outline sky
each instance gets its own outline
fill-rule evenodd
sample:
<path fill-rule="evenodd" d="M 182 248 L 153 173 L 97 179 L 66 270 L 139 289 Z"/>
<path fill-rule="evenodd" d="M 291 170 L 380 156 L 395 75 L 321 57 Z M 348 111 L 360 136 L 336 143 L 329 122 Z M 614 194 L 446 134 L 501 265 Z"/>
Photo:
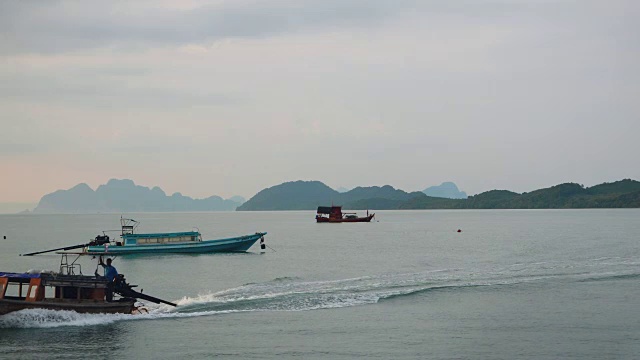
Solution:
<path fill-rule="evenodd" d="M 462 0 L 440 1 L 371 0 L 209 1 L 186 0 L 140 1 L 0 1 L 0 203 L 36 203 L 44 194 L 86 183 L 94 189 L 112 178 L 133 180 L 137 184 L 197 198 L 240 195 L 249 198 L 264 188 L 294 180 L 318 180 L 334 188 L 389 185 L 412 192 L 450 180 L 470 195 L 498 188 L 523 192 L 567 182 L 591 185 L 628 178 L 640 180 L 640 21 L 640 2 L 633 0 Z"/>

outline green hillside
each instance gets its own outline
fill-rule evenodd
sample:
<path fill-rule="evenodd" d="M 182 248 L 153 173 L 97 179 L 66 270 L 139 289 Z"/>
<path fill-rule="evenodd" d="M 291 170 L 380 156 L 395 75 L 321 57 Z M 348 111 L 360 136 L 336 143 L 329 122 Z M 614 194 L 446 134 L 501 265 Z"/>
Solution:
<path fill-rule="evenodd" d="M 338 197 L 339 193 L 321 182 L 317 181 L 296 181 L 292 182 L 288 182 L 262 190 L 242 205 L 235 210 L 240 211 L 271 210 L 307 210 L 316 209 L 317 206 L 330 204 L 332 199 Z"/>
<path fill-rule="evenodd" d="M 566 183 L 521 194 L 506 190 L 492 190 L 462 199 L 452 199 L 428 196 L 421 192 L 406 192 L 388 185 L 380 187 L 359 187 L 344 193 L 340 193 L 318 181 L 300 181 L 284 183 L 261 191 L 237 209 L 241 210 L 314 210 L 319 206 L 342 205 L 344 209 L 362 210 L 367 209 L 387 210 L 392 209 L 551 209 L 574 208 L 640 208 L 640 182 L 634 180 L 626 179 L 617 182 L 605 183 L 588 188 L 575 183 Z"/>
<path fill-rule="evenodd" d="M 465 200 L 440 199 L 437 201 L 432 198 L 414 198 L 402 204 L 397 208 L 406 209 L 550 209 L 573 208 L 640 208 L 640 182 L 626 179 L 617 182 L 600 184 L 586 189 L 581 185 L 574 183 L 561 184 L 551 187 L 520 194 L 505 190 L 493 190 L 469 197 Z"/>
<path fill-rule="evenodd" d="M 426 196 L 420 192 L 408 193 L 394 188 L 388 185 L 380 187 L 376 186 L 370 187 L 358 187 L 344 193 L 340 193 L 318 181 L 295 181 L 281 184 L 261 191 L 236 210 L 240 211 L 273 210 L 316 210 L 318 206 L 342 205 L 346 209 L 365 209 L 368 202 L 376 207 L 371 208 L 397 208 L 399 204 L 410 199 L 414 196 Z"/>
<path fill-rule="evenodd" d="M 605 183 L 591 187 L 587 189 L 588 193 L 593 195 L 612 194 L 624 194 L 629 193 L 636 192 L 640 191 L 640 182 L 629 179 L 625 179 L 623 180 L 611 183 Z"/>

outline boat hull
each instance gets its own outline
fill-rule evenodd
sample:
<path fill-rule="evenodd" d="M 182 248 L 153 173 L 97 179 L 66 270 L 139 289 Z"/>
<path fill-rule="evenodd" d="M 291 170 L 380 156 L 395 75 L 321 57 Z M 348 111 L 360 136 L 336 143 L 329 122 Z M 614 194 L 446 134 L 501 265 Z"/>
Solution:
<path fill-rule="evenodd" d="M 374 213 L 366 217 L 352 218 L 344 218 L 338 219 L 318 216 L 316 219 L 318 223 L 339 223 L 348 222 L 346 223 L 355 222 L 370 222 L 374 216 Z"/>
<path fill-rule="evenodd" d="M 133 245 L 115 246 L 111 245 L 91 246 L 86 247 L 86 253 L 95 253 L 119 255 L 132 254 L 152 254 L 175 253 L 204 253 L 227 252 L 245 252 L 259 239 L 267 233 L 258 233 L 249 235 L 225 239 L 196 241 L 181 243 L 154 244 L 142 245 Z"/>
<path fill-rule="evenodd" d="M 135 299 L 129 299 L 111 302 L 99 301 L 84 301 L 80 300 L 76 301 L 64 299 L 48 299 L 41 301 L 37 301 L 31 302 L 23 300 L 6 299 L 0 299 L 0 315 L 22 310 L 29 309 L 66 310 L 81 313 L 106 313 L 111 314 L 116 313 L 131 314 L 134 309 Z"/>

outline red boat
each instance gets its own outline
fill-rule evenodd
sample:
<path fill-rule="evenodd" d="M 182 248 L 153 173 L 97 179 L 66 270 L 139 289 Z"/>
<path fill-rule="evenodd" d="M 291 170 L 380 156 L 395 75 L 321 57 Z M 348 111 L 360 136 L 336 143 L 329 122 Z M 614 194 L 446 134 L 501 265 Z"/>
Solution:
<path fill-rule="evenodd" d="M 364 217 L 358 217 L 356 213 L 342 213 L 342 206 L 337 206 L 325 207 L 321 206 L 317 208 L 316 221 L 319 223 L 331 223 L 354 222 L 370 222 L 375 215 L 376 214 L 369 214 L 367 209 L 367 215 Z"/>

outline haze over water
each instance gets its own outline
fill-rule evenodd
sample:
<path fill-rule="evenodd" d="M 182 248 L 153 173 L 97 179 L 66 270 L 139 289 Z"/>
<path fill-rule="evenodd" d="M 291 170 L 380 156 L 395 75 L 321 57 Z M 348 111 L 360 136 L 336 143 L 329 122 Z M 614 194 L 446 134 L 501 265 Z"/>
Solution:
<path fill-rule="evenodd" d="M 640 291 L 640 253 L 637 242 L 640 226 L 638 209 L 602 210 L 377 211 L 377 222 L 361 224 L 315 224 L 312 211 L 280 212 L 152 213 L 126 214 L 141 222 L 140 231 L 181 231 L 197 226 L 206 239 L 268 231 L 266 242 L 271 248 L 263 255 L 255 244 L 247 254 L 175 255 L 116 258 L 113 265 L 148 294 L 179 303 L 176 309 L 149 303 L 149 315 L 84 315 L 71 312 L 25 311 L 0 317 L 0 358 L 80 358 L 95 357 L 149 359 L 202 358 L 405 359 L 425 358 L 434 359 L 634 359 L 640 351 L 640 315 L 636 309 Z M 0 235 L 7 236 L 0 249 L 0 271 L 26 271 L 30 269 L 58 269 L 58 255 L 21 257 L 17 254 L 87 242 L 104 230 L 117 229 L 120 214 L 91 215 L 0 215 Z M 96 262 L 82 258 L 83 274 L 93 274 Z"/>

